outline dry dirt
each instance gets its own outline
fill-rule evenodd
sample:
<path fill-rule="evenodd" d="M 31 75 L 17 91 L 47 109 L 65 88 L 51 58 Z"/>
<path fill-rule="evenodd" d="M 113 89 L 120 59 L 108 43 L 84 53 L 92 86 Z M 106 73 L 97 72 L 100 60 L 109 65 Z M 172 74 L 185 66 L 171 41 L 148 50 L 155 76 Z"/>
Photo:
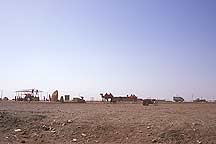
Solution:
<path fill-rule="evenodd" d="M 13 102 L 0 102 L 0 144 L 16 144 L 20 143 L 35 144 L 47 143 L 54 144 L 71 144 L 75 143 L 80 144 L 92 144 L 99 143 L 114 144 L 118 143 L 137 144 L 149 144 L 153 143 L 170 144 L 216 144 L 216 104 L 160 104 L 157 106 L 143 106 L 140 104 L 104 104 L 100 103 L 74 104 L 70 103 L 64 104 L 59 103 Z M 15 132 L 18 128 L 22 131 Z"/>

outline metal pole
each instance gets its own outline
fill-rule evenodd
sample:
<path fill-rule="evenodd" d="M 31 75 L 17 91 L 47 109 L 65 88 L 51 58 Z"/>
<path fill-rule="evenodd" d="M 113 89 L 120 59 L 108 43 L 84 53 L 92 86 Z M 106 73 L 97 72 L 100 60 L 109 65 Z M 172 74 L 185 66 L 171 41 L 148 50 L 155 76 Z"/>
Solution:
<path fill-rule="evenodd" d="M 192 94 L 192 103 L 194 99 L 194 94 Z"/>
<path fill-rule="evenodd" d="M 3 90 L 1 90 L 1 100 L 3 97 Z"/>

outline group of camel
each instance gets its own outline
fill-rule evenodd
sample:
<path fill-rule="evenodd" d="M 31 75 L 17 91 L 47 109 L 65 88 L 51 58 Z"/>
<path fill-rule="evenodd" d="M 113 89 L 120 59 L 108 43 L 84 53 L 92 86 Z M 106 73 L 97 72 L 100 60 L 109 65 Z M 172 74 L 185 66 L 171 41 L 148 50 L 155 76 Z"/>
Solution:
<path fill-rule="evenodd" d="M 102 94 L 104 93 L 99 94 L 101 95 L 102 101 L 111 102 L 117 102 L 126 101 L 126 102 L 130 101 L 134 102 L 138 101 L 142 101 L 143 105 L 147 105 L 146 106 L 150 104 L 157 104 L 157 103 L 156 99 L 147 99 L 141 100 L 143 99 L 138 99 L 137 96 L 136 96 L 133 94 L 129 95 L 131 96 L 127 95 L 126 97 L 114 97 L 111 93 L 107 94 L 109 93 Z"/>
<path fill-rule="evenodd" d="M 102 101 L 107 101 L 108 103 L 108 101 L 112 102 L 123 101 L 137 101 L 138 100 L 136 96 L 133 94 L 129 95 L 131 96 L 127 95 L 126 97 L 114 97 L 111 93 L 107 94 L 109 93 L 102 94 L 104 93 L 99 94 L 101 95 Z"/>

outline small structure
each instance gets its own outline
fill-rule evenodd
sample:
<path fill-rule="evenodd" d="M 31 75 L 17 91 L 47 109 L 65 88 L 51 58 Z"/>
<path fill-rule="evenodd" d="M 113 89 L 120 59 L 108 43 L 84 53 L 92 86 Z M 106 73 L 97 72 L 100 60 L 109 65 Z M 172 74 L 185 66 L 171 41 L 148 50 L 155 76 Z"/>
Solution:
<path fill-rule="evenodd" d="M 171 101 L 163 99 L 157 99 L 157 103 L 160 104 L 173 103 L 173 101 Z"/>
<path fill-rule="evenodd" d="M 178 102 L 184 102 L 184 99 L 181 97 L 173 97 L 173 101 Z"/>
<path fill-rule="evenodd" d="M 83 99 L 85 98 L 81 96 L 81 98 L 73 98 L 72 102 L 77 103 L 85 103 L 87 102 Z"/>
<path fill-rule="evenodd" d="M 193 100 L 193 102 L 202 103 L 207 103 L 207 100 L 205 99 L 201 99 L 197 98 L 196 100 Z"/>
<path fill-rule="evenodd" d="M 26 90 L 22 90 L 16 91 L 16 93 L 15 100 L 18 101 L 39 101 L 39 97 L 42 96 L 42 92 L 44 92 L 37 89 L 24 89 Z"/>
<path fill-rule="evenodd" d="M 6 96 L 5 98 L 4 96 L 3 101 L 8 101 L 9 100 Z"/>
<path fill-rule="evenodd" d="M 148 106 L 150 104 L 157 104 L 157 103 L 156 99 L 144 99 L 143 101 L 143 105 L 146 106 Z"/>
<path fill-rule="evenodd" d="M 65 101 L 69 101 L 70 99 L 70 95 L 65 95 Z"/>

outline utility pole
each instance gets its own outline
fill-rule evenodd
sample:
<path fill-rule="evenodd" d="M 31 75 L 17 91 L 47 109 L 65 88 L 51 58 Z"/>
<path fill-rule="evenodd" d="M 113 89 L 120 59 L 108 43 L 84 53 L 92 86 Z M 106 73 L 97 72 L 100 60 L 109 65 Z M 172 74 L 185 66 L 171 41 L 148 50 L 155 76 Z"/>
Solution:
<path fill-rule="evenodd" d="M 3 90 L 1 90 L 1 98 L 3 101 L 2 97 L 3 99 Z"/>

